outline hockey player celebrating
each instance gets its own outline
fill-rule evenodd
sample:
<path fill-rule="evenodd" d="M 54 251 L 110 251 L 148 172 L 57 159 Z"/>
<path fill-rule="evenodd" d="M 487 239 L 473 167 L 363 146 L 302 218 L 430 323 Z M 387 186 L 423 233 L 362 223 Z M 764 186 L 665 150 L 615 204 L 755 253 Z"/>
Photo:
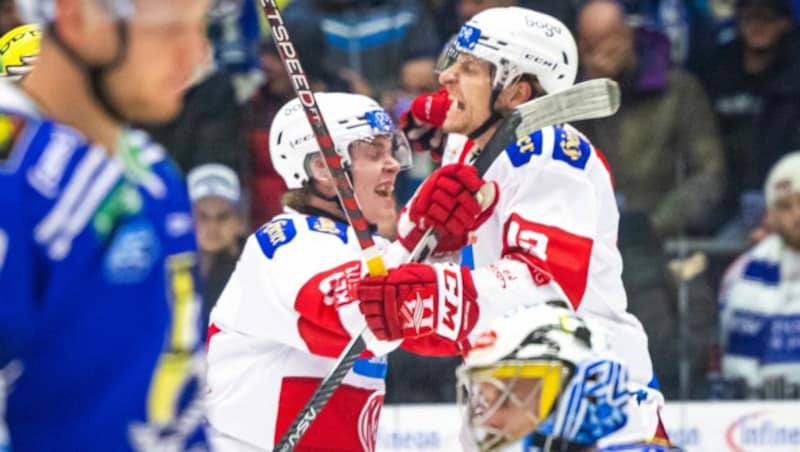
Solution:
<path fill-rule="evenodd" d="M 595 448 L 606 443 L 609 435 L 621 429 L 629 420 L 625 407 L 636 403 L 636 394 L 630 390 L 627 366 L 610 353 L 602 330 L 592 327 L 562 301 L 552 301 L 541 304 L 522 306 L 504 314 L 493 322 L 490 329 L 483 331 L 457 371 L 459 386 L 459 403 L 464 415 L 466 435 L 462 435 L 464 450 L 496 451 L 521 440 L 523 452 L 581 452 L 600 451 L 657 452 L 678 451 L 662 441 Z"/>
<path fill-rule="evenodd" d="M 479 328 L 519 302 L 534 303 L 554 298 L 567 299 L 577 310 L 609 331 L 613 351 L 629 365 L 632 381 L 645 395 L 633 409 L 639 412 L 615 436 L 646 440 L 663 433 L 657 413 L 664 400 L 657 388 L 647 347 L 647 338 L 639 321 L 626 310 L 626 298 L 621 278 L 622 262 L 616 245 L 619 215 L 615 201 L 610 171 L 600 153 L 580 132 L 568 125 L 546 127 L 507 145 L 485 172 L 485 179 L 498 185 L 499 199 L 489 218 L 470 237 L 471 245 L 462 252 L 462 260 L 475 268 L 462 276 L 476 287 L 480 309 Z M 441 127 L 446 133 L 468 135 L 471 141 L 456 158 L 458 163 L 443 166 L 424 182 L 417 195 L 436 190 L 437 178 L 457 167 L 462 173 L 494 135 L 499 121 L 514 107 L 540 95 L 556 93 L 574 84 L 578 62 L 575 42 L 566 26 L 552 17 L 523 8 L 512 7 L 486 9 L 467 22 L 440 59 L 440 81 L 449 96 L 444 101 L 441 94 L 428 96 L 425 110 L 433 117 L 449 102 Z M 426 319 L 430 314 L 421 304 L 409 305 L 409 300 L 434 296 L 441 287 L 413 279 L 420 265 L 401 265 L 384 278 L 365 278 L 358 293 L 371 330 L 381 339 L 398 340 L 415 331 L 399 327 L 408 323 L 405 319 Z M 400 218 L 399 234 L 402 240 L 409 225 L 419 226 L 422 213 L 412 204 Z M 451 312 L 460 312 L 461 306 L 453 305 Z M 448 323 L 447 317 L 437 321 Z"/>
<path fill-rule="evenodd" d="M 207 450 L 202 424 L 202 304 L 197 290 L 195 244 L 188 197 L 182 177 L 161 148 L 127 124 L 133 121 L 164 121 L 178 113 L 184 88 L 205 50 L 204 19 L 207 2 L 194 0 L 31 0 L 16 2 L 26 21 L 46 26 L 36 64 L 19 85 L 0 79 L 0 250 L 0 366 L 6 389 L 3 399 L 11 449 L 18 451 L 78 450 L 85 451 L 169 450 Z M 16 75 L 34 51 L 30 49 L 14 61 L 4 61 L 4 70 Z M 31 34 L 16 34 L 17 44 Z"/>
<path fill-rule="evenodd" d="M 353 229 L 349 227 L 335 193 L 335 183 L 327 169 L 300 102 L 295 98 L 280 109 L 270 129 L 270 158 L 289 189 L 283 200 L 285 210 L 249 237 L 237 267 L 211 314 L 208 353 L 208 418 L 215 448 L 222 451 L 269 450 L 279 440 L 350 340 L 366 324 L 357 304 L 356 286 L 367 268 Z M 395 128 L 387 113 L 373 100 L 357 94 L 321 93 L 315 96 L 329 129 L 336 152 L 342 157 L 366 221 L 373 224 L 394 210 L 393 189 L 398 172 L 410 164 L 411 150 L 403 134 Z M 370 353 L 362 356 L 296 446 L 301 450 L 374 451 L 378 418 L 382 405 L 386 367 L 384 355 L 398 344 L 377 342 L 367 344 Z M 431 210 L 458 214 L 426 217 L 426 223 L 437 228 L 443 236 L 438 252 L 453 252 L 466 244 L 467 231 L 479 225 L 479 206 L 473 195 L 483 183 L 474 173 L 462 178 L 442 177 L 454 191 L 440 193 L 435 200 L 419 197 Z M 454 331 L 454 339 L 463 338 L 477 320 L 474 290 L 468 280 L 460 281 L 461 270 L 451 263 L 423 267 L 428 283 L 453 276 L 451 287 L 457 295 L 428 300 L 435 313 L 444 310 L 446 300 L 465 307 L 455 330 L 445 327 L 425 331 L 420 340 L 407 339 L 403 347 L 428 349 L 440 337 Z M 388 267 L 407 259 L 407 250 L 399 243 L 391 244 L 375 235 L 376 244 L 383 249 Z"/>

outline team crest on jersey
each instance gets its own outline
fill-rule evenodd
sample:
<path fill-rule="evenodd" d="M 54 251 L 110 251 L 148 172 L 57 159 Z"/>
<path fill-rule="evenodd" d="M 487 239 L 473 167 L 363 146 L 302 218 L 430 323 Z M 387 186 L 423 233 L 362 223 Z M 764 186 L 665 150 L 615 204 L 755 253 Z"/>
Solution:
<path fill-rule="evenodd" d="M 158 238 L 151 225 L 144 221 L 138 221 L 121 226 L 116 233 L 104 260 L 103 271 L 106 279 L 115 284 L 134 284 L 143 281 L 151 272 L 161 253 L 161 249 Z"/>
<path fill-rule="evenodd" d="M 358 425 L 358 432 L 361 445 L 364 451 L 371 452 L 375 451 L 376 447 L 379 418 L 381 409 L 383 404 L 384 396 L 383 392 L 375 392 L 369 398 L 365 404 L 359 416 Z"/>
<path fill-rule="evenodd" d="M 25 121 L 20 117 L 4 113 L 0 113 L 0 163 L 6 161 L 9 157 L 16 141 L 24 127 Z"/>
<path fill-rule="evenodd" d="M 558 128 L 556 131 L 556 146 L 553 152 L 553 159 L 565 162 L 571 166 L 580 169 L 585 169 L 586 164 L 591 153 L 590 146 L 586 140 L 581 139 L 580 135 L 573 130 Z"/>
<path fill-rule="evenodd" d="M 322 217 L 309 216 L 307 219 L 307 223 L 310 230 L 324 233 L 334 235 L 341 239 L 345 245 L 348 241 L 347 232 L 347 227 L 328 218 Z"/>
<path fill-rule="evenodd" d="M 282 218 L 273 220 L 261 227 L 255 234 L 255 236 L 263 252 L 267 258 L 272 259 L 279 248 L 288 243 L 296 236 L 296 227 L 291 219 Z"/>
<path fill-rule="evenodd" d="M 531 134 L 519 138 L 516 142 L 511 144 L 506 148 L 506 152 L 511 162 L 514 167 L 519 167 L 529 163 L 533 155 L 542 155 L 542 133 L 540 129 Z"/>

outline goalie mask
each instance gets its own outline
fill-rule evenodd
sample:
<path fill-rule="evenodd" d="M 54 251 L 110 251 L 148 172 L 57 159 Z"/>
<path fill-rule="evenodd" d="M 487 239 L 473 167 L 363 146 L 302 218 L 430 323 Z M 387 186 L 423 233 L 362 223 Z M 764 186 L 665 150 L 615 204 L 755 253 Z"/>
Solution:
<path fill-rule="evenodd" d="M 623 409 L 629 398 L 627 368 L 606 352 L 605 338 L 590 329 L 589 325 L 562 302 L 551 302 L 546 304 L 522 307 L 507 314 L 495 322 L 490 330 L 482 334 L 457 371 L 459 386 L 458 397 L 467 428 L 481 451 L 494 451 L 525 438 L 532 445 L 546 452 L 590 448 L 601 438 L 623 427 L 628 420 Z"/>
<path fill-rule="evenodd" d="M 31 70 L 39 52 L 41 37 L 41 31 L 38 26 L 29 24 L 20 26 L 13 29 L 0 38 L 0 77 L 6 77 L 14 81 L 18 81 Z"/>
<path fill-rule="evenodd" d="M 401 170 L 410 168 L 411 162 L 411 147 L 402 132 L 398 130 L 388 114 L 378 103 L 366 96 L 346 93 L 316 93 L 315 97 L 329 131 L 336 152 L 341 156 L 343 168 L 348 169 L 351 164 L 351 153 L 357 146 L 371 153 L 389 152 L 399 165 Z M 284 105 L 277 113 L 270 129 L 270 156 L 273 166 L 283 179 L 289 189 L 301 188 L 311 177 L 310 160 L 317 155 L 321 155 L 320 149 L 303 108 L 296 97 Z"/>
<path fill-rule="evenodd" d="M 535 76 L 547 94 L 563 90 L 573 85 L 576 77 L 578 65 L 577 45 L 569 29 L 560 21 L 548 15 L 524 8 L 516 7 L 501 7 L 488 9 L 476 15 L 462 26 L 458 34 L 446 47 L 440 56 L 436 70 L 442 72 L 455 62 L 459 55 L 463 53 L 488 61 L 493 65 L 494 71 L 492 84 L 493 90 L 498 92 L 520 78 L 524 74 L 530 74 Z"/>

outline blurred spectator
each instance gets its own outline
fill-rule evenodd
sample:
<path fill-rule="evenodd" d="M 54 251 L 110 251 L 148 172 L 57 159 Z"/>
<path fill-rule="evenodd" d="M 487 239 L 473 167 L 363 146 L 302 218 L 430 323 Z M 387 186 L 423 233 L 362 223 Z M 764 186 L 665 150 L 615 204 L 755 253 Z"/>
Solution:
<path fill-rule="evenodd" d="M 626 23 L 621 3 L 608 0 L 594 0 L 587 3 L 578 18 L 578 46 L 583 78 L 609 77 L 618 81 L 622 92 L 622 107 L 613 117 L 575 123 L 606 155 L 613 171 L 620 209 L 619 246 L 623 259 L 623 280 L 629 300 L 629 309 L 642 323 L 649 336 L 649 346 L 656 374 L 666 397 L 673 398 L 679 395 L 679 359 L 689 359 L 692 381 L 704 382 L 705 361 L 704 356 L 711 338 L 703 325 L 715 322 L 716 306 L 710 287 L 703 279 L 681 282 L 688 285 L 694 295 L 690 310 L 689 356 L 680 356 L 674 340 L 679 336 L 678 282 L 668 271 L 663 239 L 681 234 L 685 229 L 699 230 L 704 227 L 721 191 L 723 158 L 712 112 L 700 85 L 691 75 L 670 64 L 670 45 L 665 36 L 647 27 L 634 28 Z M 692 386 L 689 396 L 698 397 L 704 392 L 701 388 Z"/>
<path fill-rule="evenodd" d="M 264 81 L 264 76 L 260 69 L 258 59 L 258 49 L 261 32 L 261 26 L 259 18 L 262 14 L 255 0 L 217 0 L 214 4 L 210 16 L 208 33 L 214 49 L 214 59 L 218 67 L 230 74 L 238 102 L 242 104 L 246 102 Z"/>
<path fill-rule="evenodd" d="M 753 225 L 749 212 L 757 208 L 758 192 L 769 168 L 786 152 L 800 147 L 800 82 L 800 46 L 797 37 L 797 30 L 793 31 L 790 0 L 736 0 L 737 36 L 730 42 L 721 45 L 706 58 L 706 64 L 699 69 L 699 73 L 711 98 L 720 123 L 725 145 L 729 185 L 725 195 L 724 212 L 726 218 L 739 217 L 722 232 L 729 238 L 744 240 Z"/>
<path fill-rule="evenodd" d="M 0 0 L 0 37 L 12 29 L 22 24 L 22 23 L 17 13 L 15 0 Z"/>
<path fill-rule="evenodd" d="M 434 62 L 441 48 L 434 24 L 419 0 L 293 0 L 284 12 L 284 20 L 291 31 L 292 37 L 308 73 L 326 82 L 331 90 L 343 90 L 368 95 L 379 100 L 384 93 L 400 88 L 410 94 L 435 89 Z"/>
<path fill-rule="evenodd" d="M 669 41 L 661 34 L 648 28 L 634 28 L 627 24 L 620 3 L 610 0 L 594 0 L 589 2 L 579 15 L 578 44 L 583 79 L 607 77 L 618 80 L 622 93 L 622 105 L 619 112 L 611 117 L 577 124 L 606 155 L 614 174 L 621 210 L 647 212 L 659 237 L 673 237 L 684 231 L 701 231 L 708 227 L 710 215 L 720 198 L 723 182 L 723 154 L 713 114 L 703 89 L 695 78 L 682 69 L 669 64 Z"/>
<path fill-rule="evenodd" d="M 462 24 L 479 12 L 492 7 L 513 6 L 520 6 L 548 14 L 559 19 L 574 32 L 575 20 L 577 13 L 586 0 L 428 0 L 434 15 L 436 24 L 438 28 L 441 43 L 445 42 L 457 33 Z"/>
<path fill-rule="evenodd" d="M 207 163 L 222 163 L 233 169 L 239 170 L 244 148 L 241 130 L 243 108 L 238 103 L 231 75 L 223 71 L 214 70 L 199 81 L 186 94 L 182 111 L 174 120 L 166 124 L 152 124 L 145 127 L 154 139 L 165 147 L 184 173 L 199 165 Z"/>
<path fill-rule="evenodd" d="M 768 212 L 768 223 L 773 232 L 734 262 L 724 277 L 720 298 L 720 322 L 723 353 L 722 374 L 732 389 L 728 394 L 736 397 L 785 398 L 800 398 L 800 293 L 800 151 L 795 151 L 782 158 L 770 171 L 764 189 Z"/>
<path fill-rule="evenodd" d="M 234 269 L 243 245 L 244 229 L 240 206 L 241 194 L 239 180 L 234 171 L 224 165 L 216 164 L 206 164 L 193 169 L 188 175 L 187 179 L 189 195 L 191 200 L 199 251 L 201 278 L 204 284 L 204 299 L 209 313 L 225 286 L 230 275 Z"/>

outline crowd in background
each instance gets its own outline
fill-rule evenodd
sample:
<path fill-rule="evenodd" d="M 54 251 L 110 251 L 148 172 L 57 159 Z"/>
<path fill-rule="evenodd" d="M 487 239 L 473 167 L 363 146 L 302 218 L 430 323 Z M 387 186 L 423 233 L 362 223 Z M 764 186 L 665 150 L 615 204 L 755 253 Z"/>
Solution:
<path fill-rule="evenodd" d="M 375 97 L 398 119 L 416 95 L 438 89 L 433 67 L 440 50 L 468 18 L 487 7 L 520 5 L 556 16 L 572 29 L 579 46 L 582 80 L 606 76 L 620 83 L 623 105 L 614 117 L 575 123 L 604 153 L 613 171 L 621 217 L 619 239 L 630 311 L 644 323 L 657 376 L 667 398 L 769 397 L 763 393 L 735 391 L 722 370 L 727 341 L 720 322 L 719 286 L 725 270 L 737 256 L 770 233 L 763 187 L 770 167 L 790 151 L 800 149 L 800 40 L 798 28 L 799 0 L 289 0 L 279 3 L 303 65 L 317 91 L 347 91 Z M 243 237 L 281 210 L 280 198 L 285 186 L 268 159 L 269 127 L 277 110 L 295 95 L 255 0 L 232 0 L 217 2 L 227 13 L 207 25 L 213 48 L 213 61 L 188 93 L 183 113 L 170 124 L 145 125 L 186 173 L 195 216 L 207 304 L 212 306 L 236 263 Z M 425 366 L 413 364 L 420 358 L 397 351 L 390 366 L 388 402 L 435 402 L 455 400 L 453 371 L 458 359 L 429 359 Z M 420 153 L 412 170 L 401 174 L 395 193 L 400 207 L 436 163 Z M 0 36 L 16 25 L 13 0 L 0 0 Z M 393 224 L 378 225 L 385 236 L 393 236 Z"/>

